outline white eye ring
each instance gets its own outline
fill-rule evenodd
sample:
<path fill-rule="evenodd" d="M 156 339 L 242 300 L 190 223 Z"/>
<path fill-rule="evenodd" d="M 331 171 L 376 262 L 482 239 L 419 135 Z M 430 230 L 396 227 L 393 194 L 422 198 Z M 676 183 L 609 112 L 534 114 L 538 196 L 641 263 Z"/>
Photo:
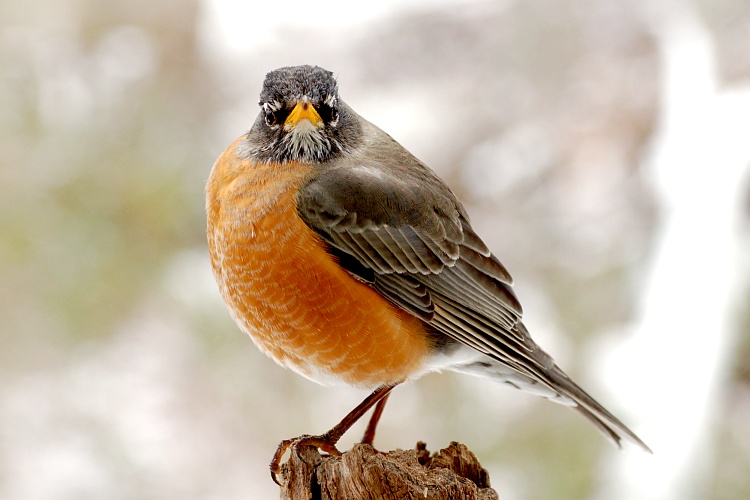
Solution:
<path fill-rule="evenodd" d="M 267 102 L 262 104 L 262 108 L 265 114 L 264 118 L 267 126 L 272 129 L 275 129 L 279 127 L 277 112 L 281 109 L 282 104 L 279 101 L 275 100 L 271 103 Z"/>

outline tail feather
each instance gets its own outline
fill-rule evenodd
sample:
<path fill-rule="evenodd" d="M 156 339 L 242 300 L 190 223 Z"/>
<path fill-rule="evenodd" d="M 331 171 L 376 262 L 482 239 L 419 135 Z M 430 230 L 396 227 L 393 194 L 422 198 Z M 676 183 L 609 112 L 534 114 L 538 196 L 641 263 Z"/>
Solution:
<path fill-rule="evenodd" d="M 545 370 L 539 370 L 535 373 L 524 373 L 503 363 L 484 357 L 480 362 L 476 360 L 462 364 L 456 364 L 448 367 L 453 371 L 481 377 L 504 383 L 525 392 L 546 398 L 557 403 L 572 407 L 578 411 L 589 421 L 607 438 L 620 448 L 623 439 L 631 442 L 648 452 L 652 453 L 649 447 L 634 433 L 616 417 L 602 406 L 573 381 L 556 365 L 551 360 Z"/>
<path fill-rule="evenodd" d="M 573 400 L 576 404 L 576 409 L 609 439 L 619 447 L 623 439 L 631 442 L 649 453 L 653 453 L 651 449 L 632 431 L 616 417 L 602 406 L 564 373 L 556 364 L 547 374 L 553 388 Z"/>

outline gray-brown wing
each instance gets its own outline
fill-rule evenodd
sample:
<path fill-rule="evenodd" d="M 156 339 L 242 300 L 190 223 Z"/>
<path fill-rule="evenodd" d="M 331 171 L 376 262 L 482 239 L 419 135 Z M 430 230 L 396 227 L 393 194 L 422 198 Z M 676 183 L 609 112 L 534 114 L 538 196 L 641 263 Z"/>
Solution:
<path fill-rule="evenodd" d="M 422 319 L 438 331 L 483 353 L 574 402 L 577 409 L 601 431 L 618 445 L 625 438 L 650 451 L 636 435 L 565 375 L 548 355 L 533 342 L 520 319 L 522 310 L 512 290 L 512 281 L 508 273 L 472 229 L 465 211 L 450 191 L 431 171 L 419 164 L 403 169 L 364 164 L 360 166 L 332 168 L 301 188 L 297 199 L 299 216 L 322 238 L 341 265 L 359 279 L 367 283 L 394 304 Z"/>
<path fill-rule="evenodd" d="M 546 356 L 538 357 L 538 349 L 525 332 L 518 329 L 522 309 L 512 290 L 512 278 L 471 228 L 467 214 L 451 192 L 433 173 L 421 165 L 403 168 L 364 164 L 329 169 L 301 188 L 297 199 L 299 215 L 329 246 L 341 265 L 371 286 L 391 302 L 429 323 L 439 331 L 535 378 L 544 378 Z"/>

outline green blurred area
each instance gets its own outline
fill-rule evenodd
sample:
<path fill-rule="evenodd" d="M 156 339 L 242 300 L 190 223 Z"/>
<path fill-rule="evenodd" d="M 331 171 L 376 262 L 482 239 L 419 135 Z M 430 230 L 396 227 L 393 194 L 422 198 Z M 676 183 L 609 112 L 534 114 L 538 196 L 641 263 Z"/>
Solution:
<path fill-rule="evenodd" d="M 3 42 L 0 46 L 0 81 L 2 184 L 1 214 L 5 236 L 2 243 L 3 304 L 7 330 L 20 341 L 64 343 L 107 337 L 140 298 L 159 285 L 159 272 L 176 249 L 203 247 L 202 183 L 215 152 L 206 138 L 216 100 L 210 71 L 200 59 L 194 29 L 197 6 L 188 2 L 155 3 L 37 2 L 35 14 L 20 11 L 20 4 L 3 5 Z"/>

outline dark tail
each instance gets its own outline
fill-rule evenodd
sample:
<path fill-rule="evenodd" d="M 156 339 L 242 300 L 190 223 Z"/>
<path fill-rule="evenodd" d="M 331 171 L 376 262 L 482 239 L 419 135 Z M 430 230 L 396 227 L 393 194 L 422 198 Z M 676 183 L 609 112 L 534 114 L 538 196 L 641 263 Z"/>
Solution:
<path fill-rule="evenodd" d="M 569 397 L 577 404 L 576 409 L 609 439 L 620 448 L 622 439 L 630 441 L 649 453 L 653 453 L 651 449 L 634 433 L 624 424 L 589 395 L 566 375 L 556 364 L 547 374 L 554 389 Z"/>

